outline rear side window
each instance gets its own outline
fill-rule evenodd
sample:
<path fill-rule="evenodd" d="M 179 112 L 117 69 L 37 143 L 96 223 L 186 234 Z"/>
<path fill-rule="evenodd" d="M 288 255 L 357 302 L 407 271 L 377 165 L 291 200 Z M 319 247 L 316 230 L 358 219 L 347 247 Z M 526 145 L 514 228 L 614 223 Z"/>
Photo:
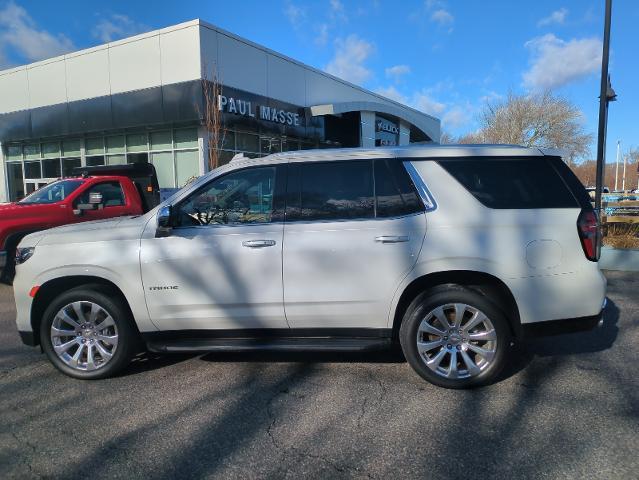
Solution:
<path fill-rule="evenodd" d="M 325 221 L 374 218 L 373 174 L 371 161 L 349 161 L 347 162 L 308 163 L 289 166 L 288 196 L 287 207 L 287 220 L 296 220 L 309 221 L 320 220 Z"/>
<path fill-rule="evenodd" d="M 575 208 L 579 206 L 577 201 L 560 176 L 545 157 L 502 159 L 483 158 L 439 160 L 439 164 L 483 204 L 488 207 L 498 209 L 568 208 Z"/>
<path fill-rule="evenodd" d="M 91 187 L 84 192 L 82 194 L 77 202 L 81 204 L 88 204 L 90 201 L 90 197 L 91 193 L 100 193 L 102 196 L 104 207 L 121 206 L 125 206 L 125 201 L 124 194 L 120 183 L 116 181 L 112 181 L 110 182 L 104 182 L 96 184 Z"/>
<path fill-rule="evenodd" d="M 384 160 L 374 160 L 375 189 L 376 197 L 376 212 L 378 218 L 393 217 L 407 215 L 423 211 L 424 208 L 413 184 L 401 161 L 384 159 Z"/>

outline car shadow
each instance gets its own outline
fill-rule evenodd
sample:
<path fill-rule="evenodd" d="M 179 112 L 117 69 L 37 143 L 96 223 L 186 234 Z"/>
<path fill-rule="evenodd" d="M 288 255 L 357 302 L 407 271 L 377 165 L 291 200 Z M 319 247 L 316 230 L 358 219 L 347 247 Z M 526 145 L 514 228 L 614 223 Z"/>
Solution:
<path fill-rule="evenodd" d="M 604 320 L 603 325 L 592 330 L 583 332 L 525 339 L 514 345 L 510 363 L 506 366 L 496 382 L 500 381 L 513 376 L 528 367 L 535 357 L 561 357 L 599 352 L 610 349 L 617 338 L 619 332 L 618 323 L 620 315 L 620 311 L 616 304 L 609 297 L 604 313 Z"/>

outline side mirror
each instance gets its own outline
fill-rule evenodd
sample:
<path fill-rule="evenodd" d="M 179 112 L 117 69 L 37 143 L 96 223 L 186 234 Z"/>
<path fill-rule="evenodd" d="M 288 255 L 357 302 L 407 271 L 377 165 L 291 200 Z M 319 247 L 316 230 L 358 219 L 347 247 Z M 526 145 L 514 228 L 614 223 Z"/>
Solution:
<path fill-rule="evenodd" d="M 102 193 L 98 192 L 91 192 L 89 196 L 89 204 L 95 205 L 99 205 L 103 203 L 103 197 Z"/>
<path fill-rule="evenodd" d="M 172 205 L 167 205 L 160 208 L 157 214 L 157 221 L 156 238 L 169 236 L 172 230 L 172 226 L 173 210 Z"/>

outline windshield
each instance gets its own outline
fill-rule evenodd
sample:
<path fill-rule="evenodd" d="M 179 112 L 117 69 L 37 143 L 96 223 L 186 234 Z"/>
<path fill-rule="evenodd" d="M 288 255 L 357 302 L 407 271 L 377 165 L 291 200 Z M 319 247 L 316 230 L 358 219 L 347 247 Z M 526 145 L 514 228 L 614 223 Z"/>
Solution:
<path fill-rule="evenodd" d="M 83 183 L 82 180 L 60 180 L 47 185 L 37 190 L 23 199 L 18 203 L 27 204 L 48 204 L 57 202 L 63 200 L 74 191 Z"/>

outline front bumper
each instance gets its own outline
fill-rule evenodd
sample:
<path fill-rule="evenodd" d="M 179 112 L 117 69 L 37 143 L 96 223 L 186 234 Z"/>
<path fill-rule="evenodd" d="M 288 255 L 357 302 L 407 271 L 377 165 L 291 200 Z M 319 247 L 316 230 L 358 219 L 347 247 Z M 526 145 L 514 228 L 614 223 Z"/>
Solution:
<path fill-rule="evenodd" d="M 607 302 L 605 298 L 601 310 L 597 315 L 586 317 L 538 322 L 522 325 L 524 338 L 530 338 L 588 331 L 592 330 L 603 325 L 604 321 L 604 313 Z"/>

